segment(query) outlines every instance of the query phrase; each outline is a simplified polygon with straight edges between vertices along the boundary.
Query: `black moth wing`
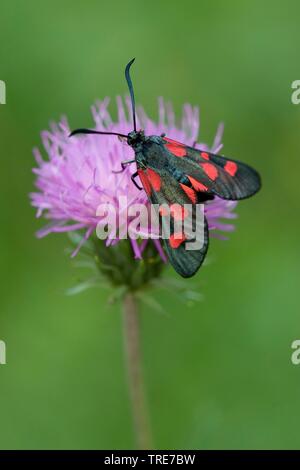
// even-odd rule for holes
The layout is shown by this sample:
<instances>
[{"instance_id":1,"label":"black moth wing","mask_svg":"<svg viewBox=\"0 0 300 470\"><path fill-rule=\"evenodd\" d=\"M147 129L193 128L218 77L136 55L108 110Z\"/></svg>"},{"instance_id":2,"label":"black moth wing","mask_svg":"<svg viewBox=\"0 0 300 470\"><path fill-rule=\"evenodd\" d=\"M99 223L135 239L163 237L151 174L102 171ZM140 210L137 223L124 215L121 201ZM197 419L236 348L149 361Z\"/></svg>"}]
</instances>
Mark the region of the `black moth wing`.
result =
<instances>
[{"instance_id":1,"label":"black moth wing","mask_svg":"<svg viewBox=\"0 0 300 470\"><path fill-rule=\"evenodd\" d=\"M261 181L259 173L248 165L240 161L223 157L204 150L204 151L164 138L164 145L167 149L171 158L176 157L176 167L185 174L188 178L192 178L200 183L206 188L202 192L212 193L223 199L232 200L238 200L247 198L255 194L261 188Z\"/></svg>"},{"instance_id":2,"label":"black moth wing","mask_svg":"<svg viewBox=\"0 0 300 470\"><path fill-rule=\"evenodd\" d=\"M159 218L159 223L167 257L174 268L181 276L187 278L193 276L198 270L202 264L208 249L209 240L208 229L208 225L204 215L197 219L196 216L196 211L201 209L196 204L192 204L191 201L179 184L165 169L160 169L148 167L144 169L138 169L140 179L152 205L155 209L156 213ZM190 219L193 232L196 233L196 238L201 241L201 247L197 249L187 249L188 243L193 242L193 238L182 242L175 248L173 239L176 229L176 223L173 216L167 217L158 212L159 207L170 206L175 204L180 206L189 205L189 210L191 210ZM170 239L166 237L170 234Z\"/></svg>"}]
</instances>

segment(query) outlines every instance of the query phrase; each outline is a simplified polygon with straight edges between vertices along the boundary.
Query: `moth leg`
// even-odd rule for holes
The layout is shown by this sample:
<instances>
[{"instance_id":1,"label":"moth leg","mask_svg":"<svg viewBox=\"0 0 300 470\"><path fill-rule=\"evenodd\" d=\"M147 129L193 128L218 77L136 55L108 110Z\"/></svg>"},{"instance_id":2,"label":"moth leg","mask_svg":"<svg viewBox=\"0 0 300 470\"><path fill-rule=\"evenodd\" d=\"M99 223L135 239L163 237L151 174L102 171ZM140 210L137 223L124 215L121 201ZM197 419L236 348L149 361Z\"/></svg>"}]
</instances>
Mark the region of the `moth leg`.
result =
<instances>
[{"instance_id":1,"label":"moth leg","mask_svg":"<svg viewBox=\"0 0 300 470\"><path fill-rule=\"evenodd\" d=\"M136 172L131 175L131 179L134 184L137 188L137 189L141 190L144 188L139 185L138 184L135 180L135 179L138 175L138 172Z\"/></svg>"},{"instance_id":2,"label":"moth leg","mask_svg":"<svg viewBox=\"0 0 300 470\"><path fill-rule=\"evenodd\" d=\"M118 173L122 173L125 170L126 166L130 164L135 162L135 159L131 160L129 160L121 162L121 170L114 170L111 172L116 174Z\"/></svg>"}]
</instances>

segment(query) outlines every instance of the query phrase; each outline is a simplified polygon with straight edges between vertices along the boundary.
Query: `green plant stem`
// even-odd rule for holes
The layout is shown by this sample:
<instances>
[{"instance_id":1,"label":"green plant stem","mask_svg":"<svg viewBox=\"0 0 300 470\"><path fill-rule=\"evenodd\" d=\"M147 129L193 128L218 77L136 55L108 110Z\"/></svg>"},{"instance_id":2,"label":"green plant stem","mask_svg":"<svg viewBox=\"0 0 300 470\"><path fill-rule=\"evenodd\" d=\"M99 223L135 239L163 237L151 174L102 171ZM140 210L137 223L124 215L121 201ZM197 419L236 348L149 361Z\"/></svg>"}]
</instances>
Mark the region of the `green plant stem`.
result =
<instances>
[{"instance_id":1,"label":"green plant stem","mask_svg":"<svg viewBox=\"0 0 300 470\"><path fill-rule=\"evenodd\" d=\"M134 426L135 430L136 442L138 449L151 449L152 446L145 394L143 377L141 356L139 314L136 300L133 293L128 292L125 296L123 302L123 324L125 348L127 367L128 379Z\"/></svg>"}]
</instances>

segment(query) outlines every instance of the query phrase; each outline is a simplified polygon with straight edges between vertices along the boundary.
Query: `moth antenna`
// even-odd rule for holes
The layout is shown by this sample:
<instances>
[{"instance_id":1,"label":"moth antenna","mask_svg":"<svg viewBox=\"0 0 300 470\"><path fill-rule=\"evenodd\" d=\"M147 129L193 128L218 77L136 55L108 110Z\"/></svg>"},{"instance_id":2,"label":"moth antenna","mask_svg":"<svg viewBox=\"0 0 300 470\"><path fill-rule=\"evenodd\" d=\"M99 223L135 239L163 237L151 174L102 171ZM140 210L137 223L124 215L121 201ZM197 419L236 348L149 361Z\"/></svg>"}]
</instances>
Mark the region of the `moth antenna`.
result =
<instances>
[{"instance_id":1,"label":"moth antenna","mask_svg":"<svg viewBox=\"0 0 300 470\"><path fill-rule=\"evenodd\" d=\"M136 121L135 104L135 100L133 87L132 82L130 75L130 68L133 63L135 60L135 58L134 58L126 65L125 72L125 76L128 86L130 94L131 100L132 109L133 119L133 125L135 133L137 131L136 126Z\"/></svg>"},{"instance_id":2,"label":"moth antenna","mask_svg":"<svg viewBox=\"0 0 300 470\"><path fill-rule=\"evenodd\" d=\"M97 131L89 129L84 128L80 128L72 131L69 135L69 137L71 137L77 134L92 134L109 135L113 135L127 139L127 135L119 133L111 132Z\"/></svg>"}]
</instances>

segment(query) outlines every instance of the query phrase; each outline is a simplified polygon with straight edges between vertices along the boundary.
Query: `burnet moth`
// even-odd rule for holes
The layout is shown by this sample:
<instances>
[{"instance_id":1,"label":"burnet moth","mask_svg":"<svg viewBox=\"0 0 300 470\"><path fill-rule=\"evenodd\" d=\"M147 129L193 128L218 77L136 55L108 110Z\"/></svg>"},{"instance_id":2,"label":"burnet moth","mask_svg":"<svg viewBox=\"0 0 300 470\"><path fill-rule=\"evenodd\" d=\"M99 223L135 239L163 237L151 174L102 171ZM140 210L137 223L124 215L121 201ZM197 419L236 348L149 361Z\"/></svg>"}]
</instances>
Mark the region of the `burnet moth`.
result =
<instances>
[{"instance_id":1,"label":"burnet moth","mask_svg":"<svg viewBox=\"0 0 300 470\"><path fill-rule=\"evenodd\" d=\"M185 207L192 207L192 229L193 233L201 231L202 246L196 250L187 248L188 238L182 229L178 234L176 220L178 211L171 211L172 217L168 217L168 228L164 220L164 212L158 211L159 222L166 253L170 262L176 271L183 277L190 277L194 275L202 264L208 249L209 238L207 222L204 215L201 223L195 228L197 206L211 200L216 196L228 200L238 200L247 198L253 195L260 189L261 183L259 174L247 164L194 148L168 138L164 135L158 136L146 136L143 130L137 130L136 124L135 99L130 73L130 68L135 59L132 59L125 68L125 75L129 90L131 99L133 119L133 131L126 135L118 133L97 131L83 128L74 130L70 135L81 134L109 134L118 136L126 139L128 145L132 147L136 158L121 163L122 171L131 163L136 163L137 171L130 176L134 184L140 189L146 190L150 203L156 207L182 207L180 218L184 219L186 214ZM142 186L135 181L138 176Z\"/></svg>"}]
</instances>

